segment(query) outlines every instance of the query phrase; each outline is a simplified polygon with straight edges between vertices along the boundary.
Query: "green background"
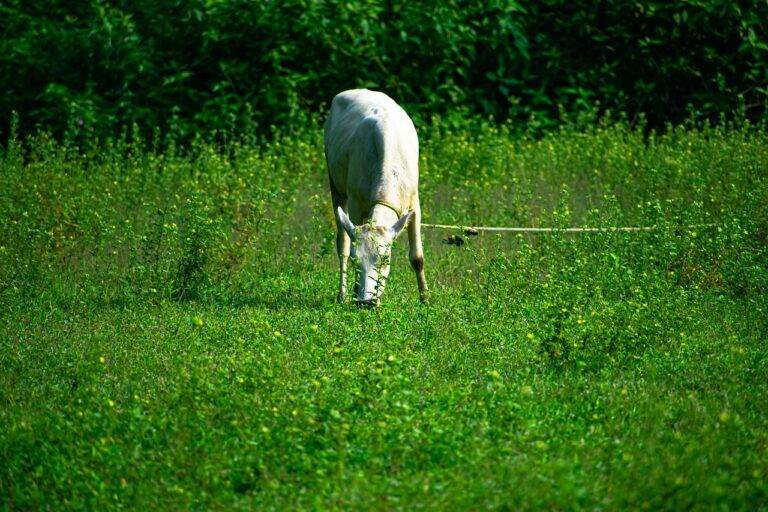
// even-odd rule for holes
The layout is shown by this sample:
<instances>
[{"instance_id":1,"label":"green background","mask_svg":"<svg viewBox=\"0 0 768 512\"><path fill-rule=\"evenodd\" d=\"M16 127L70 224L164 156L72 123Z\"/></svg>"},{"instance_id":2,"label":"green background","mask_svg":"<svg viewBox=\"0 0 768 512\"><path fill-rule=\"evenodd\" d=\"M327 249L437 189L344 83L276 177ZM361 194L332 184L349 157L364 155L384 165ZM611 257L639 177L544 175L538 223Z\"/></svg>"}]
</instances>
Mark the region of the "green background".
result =
<instances>
[{"instance_id":1,"label":"green background","mask_svg":"<svg viewBox=\"0 0 768 512\"><path fill-rule=\"evenodd\" d=\"M167 137L185 140L195 134L217 130L263 134L316 113L340 90L363 86L387 91L416 117L450 113L490 116L548 126L559 120L561 107L568 112L597 109L624 112L632 121L645 114L653 127L694 117L714 117L740 109L754 121L765 113L768 78L768 4L762 0L569 1L437 1L431 2L290 0L277 2L232 0L40 1L5 0L0 6L0 119L9 119L12 110L20 114L23 134L38 128L89 138L115 133L136 122L147 135L158 129Z\"/></svg>"}]
</instances>

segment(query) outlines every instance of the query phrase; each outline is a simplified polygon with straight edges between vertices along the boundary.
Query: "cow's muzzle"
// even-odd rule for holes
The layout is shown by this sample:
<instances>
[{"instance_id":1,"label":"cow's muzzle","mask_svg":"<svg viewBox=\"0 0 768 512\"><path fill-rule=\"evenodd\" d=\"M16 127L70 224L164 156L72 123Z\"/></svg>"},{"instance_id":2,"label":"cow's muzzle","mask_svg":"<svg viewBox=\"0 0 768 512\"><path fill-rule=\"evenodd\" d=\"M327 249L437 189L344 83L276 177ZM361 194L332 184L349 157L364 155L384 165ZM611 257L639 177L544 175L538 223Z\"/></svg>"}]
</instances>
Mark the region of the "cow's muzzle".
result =
<instances>
[{"instance_id":1,"label":"cow's muzzle","mask_svg":"<svg viewBox=\"0 0 768 512\"><path fill-rule=\"evenodd\" d=\"M374 299L369 299L363 300L357 299L355 302L357 306L370 308L372 307L376 307L380 305L380 302L378 298L372 298Z\"/></svg>"}]
</instances>

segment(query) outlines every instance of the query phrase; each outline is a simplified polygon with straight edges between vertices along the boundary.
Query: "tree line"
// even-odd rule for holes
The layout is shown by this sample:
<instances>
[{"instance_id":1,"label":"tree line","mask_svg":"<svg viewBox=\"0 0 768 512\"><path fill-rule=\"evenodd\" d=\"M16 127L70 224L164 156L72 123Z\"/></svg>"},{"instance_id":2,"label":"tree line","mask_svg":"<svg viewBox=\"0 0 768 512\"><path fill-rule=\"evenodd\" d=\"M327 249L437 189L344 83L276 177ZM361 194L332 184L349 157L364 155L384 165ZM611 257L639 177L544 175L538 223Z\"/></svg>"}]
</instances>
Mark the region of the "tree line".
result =
<instances>
[{"instance_id":1,"label":"tree line","mask_svg":"<svg viewBox=\"0 0 768 512\"><path fill-rule=\"evenodd\" d=\"M513 0L385 0L91 0L72 2L65 0L4 0L0 5L0 117L7 121L17 112L22 133L41 129L66 136L101 137L134 125L149 134L156 130L176 140L214 131L262 134L303 121L321 111L337 91L353 87L368 87L386 91L421 119L433 115L482 116L547 126L556 124L563 112L612 111L653 125L738 112L752 120L764 116L768 94L768 3L764 0L614 0L517 2ZM9 121L0 126L0 139L7 138Z\"/></svg>"}]
</instances>

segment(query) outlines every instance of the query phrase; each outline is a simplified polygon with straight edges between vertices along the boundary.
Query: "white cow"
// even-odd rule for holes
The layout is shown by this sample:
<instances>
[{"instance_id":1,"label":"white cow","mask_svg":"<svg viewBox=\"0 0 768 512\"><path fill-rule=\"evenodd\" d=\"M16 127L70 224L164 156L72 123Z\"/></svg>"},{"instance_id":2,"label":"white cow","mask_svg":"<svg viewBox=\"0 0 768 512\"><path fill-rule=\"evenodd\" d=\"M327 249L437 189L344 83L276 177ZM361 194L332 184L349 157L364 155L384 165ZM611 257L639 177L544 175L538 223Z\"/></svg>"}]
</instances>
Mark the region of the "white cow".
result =
<instances>
[{"instance_id":1,"label":"white cow","mask_svg":"<svg viewBox=\"0 0 768 512\"><path fill-rule=\"evenodd\" d=\"M335 96L325 128L325 151L328 168L332 201L336 215L337 231L336 241L340 265L339 301L346 299L346 276L351 237L353 254L359 264L356 301L363 305L374 305L379 303L390 268L391 244L407 224L410 247L409 260L416 274L421 301L425 300L427 288L420 231L420 209L418 191L418 138L412 121L403 109L384 93L362 89L345 91Z\"/></svg>"}]
</instances>

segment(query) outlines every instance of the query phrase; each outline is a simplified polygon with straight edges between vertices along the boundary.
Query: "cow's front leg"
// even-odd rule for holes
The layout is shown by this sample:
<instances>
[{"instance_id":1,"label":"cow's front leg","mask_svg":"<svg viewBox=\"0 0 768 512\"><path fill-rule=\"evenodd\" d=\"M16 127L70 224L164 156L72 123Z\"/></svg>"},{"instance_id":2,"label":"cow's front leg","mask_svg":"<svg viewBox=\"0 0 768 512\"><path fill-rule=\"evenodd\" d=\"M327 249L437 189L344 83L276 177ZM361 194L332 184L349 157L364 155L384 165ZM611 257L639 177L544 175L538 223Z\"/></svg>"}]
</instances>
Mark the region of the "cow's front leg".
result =
<instances>
[{"instance_id":1,"label":"cow's front leg","mask_svg":"<svg viewBox=\"0 0 768 512\"><path fill-rule=\"evenodd\" d=\"M412 267L416 275L420 298L421 302L427 302L427 285L424 268L424 257L420 229L420 208L417 203L413 217L410 222L408 228L409 246L409 259Z\"/></svg>"},{"instance_id":2,"label":"cow's front leg","mask_svg":"<svg viewBox=\"0 0 768 512\"><path fill-rule=\"evenodd\" d=\"M339 279L338 302L344 302L346 298L347 286L346 287L347 277L347 268L350 251L350 239L346 232L337 222L337 230L336 239L337 251L339 259L339 265L340 275Z\"/></svg>"},{"instance_id":3,"label":"cow's front leg","mask_svg":"<svg viewBox=\"0 0 768 512\"><path fill-rule=\"evenodd\" d=\"M339 192L329 173L329 180L331 192L331 196L337 231L336 236L336 245L339 262L339 285L337 298L338 302L342 303L346 300L347 286L347 268L350 251L351 241L342 224L337 212L338 207L346 210L347 200L345 196Z\"/></svg>"}]
</instances>

